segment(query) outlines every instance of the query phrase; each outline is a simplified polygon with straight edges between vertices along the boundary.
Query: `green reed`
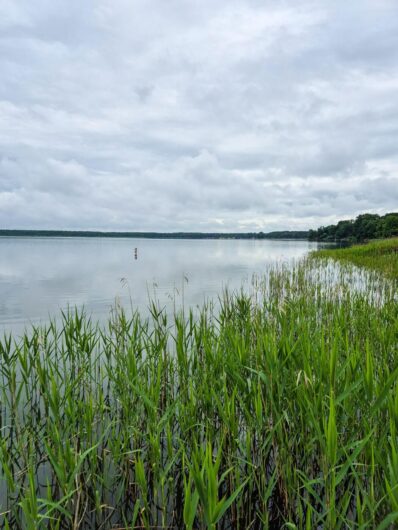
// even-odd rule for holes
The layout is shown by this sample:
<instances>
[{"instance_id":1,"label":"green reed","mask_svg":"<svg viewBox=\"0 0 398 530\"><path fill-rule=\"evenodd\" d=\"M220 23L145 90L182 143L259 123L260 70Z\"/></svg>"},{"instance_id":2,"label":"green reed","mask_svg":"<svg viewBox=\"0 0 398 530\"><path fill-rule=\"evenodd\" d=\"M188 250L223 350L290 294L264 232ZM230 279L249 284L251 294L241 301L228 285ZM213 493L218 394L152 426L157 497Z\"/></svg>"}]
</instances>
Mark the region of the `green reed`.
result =
<instances>
[{"instance_id":1,"label":"green reed","mask_svg":"<svg viewBox=\"0 0 398 530\"><path fill-rule=\"evenodd\" d=\"M335 267L323 260L308 260L292 267L275 267L253 285L250 293L223 293L218 304L204 306L199 312L187 311L171 316L153 303L148 318L115 310L104 328L77 311L64 314L61 324L31 329L20 341L6 335L0 342L0 527L13 529L208 528L289 528L294 529L395 528L398 520L398 314L396 284L373 274L359 273L350 266Z\"/></svg>"},{"instance_id":2,"label":"green reed","mask_svg":"<svg viewBox=\"0 0 398 530\"><path fill-rule=\"evenodd\" d=\"M370 242L366 244L355 245L347 248L335 248L316 251L312 254L317 258L331 258L352 263L358 266L376 270L393 279L398 279L398 238L389 238L391 239L378 240Z\"/></svg>"}]
</instances>

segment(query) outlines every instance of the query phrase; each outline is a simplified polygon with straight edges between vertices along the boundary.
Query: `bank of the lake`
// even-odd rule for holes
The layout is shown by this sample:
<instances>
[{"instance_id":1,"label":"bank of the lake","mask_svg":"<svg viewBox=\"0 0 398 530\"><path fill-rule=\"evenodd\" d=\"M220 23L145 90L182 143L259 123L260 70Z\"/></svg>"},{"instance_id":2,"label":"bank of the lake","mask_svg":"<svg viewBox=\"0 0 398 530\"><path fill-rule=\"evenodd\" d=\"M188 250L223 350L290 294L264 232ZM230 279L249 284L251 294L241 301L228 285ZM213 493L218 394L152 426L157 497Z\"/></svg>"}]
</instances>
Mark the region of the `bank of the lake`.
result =
<instances>
[{"instance_id":1,"label":"bank of the lake","mask_svg":"<svg viewBox=\"0 0 398 530\"><path fill-rule=\"evenodd\" d=\"M393 529L398 519L398 365L397 357L398 315L395 283L347 264L334 266L330 261L307 259L293 266L275 264L249 293L223 294L219 310L202 304L199 315L188 311L171 317L154 303L149 319L136 312L131 318L119 311L102 326L78 313L66 315L61 325L41 326L18 342L8 336L0 340L0 524L2 528L46 529L121 528L316 529Z\"/></svg>"},{"instance_id":2,"label":"bank of the lake","mask_svg":"<svg viewBox=\"0 0 398 530\"><path fill-rule=\"evenodd\" d=\"M336 248L324 249L311 253L314 258L329 258L340 261L349 262L361 267L365 267L372 270L376 270L391 278L398 279L398 238L385 239L373 241L363 244L356 245L345 248Z\"/></svg>"}]
</instances>

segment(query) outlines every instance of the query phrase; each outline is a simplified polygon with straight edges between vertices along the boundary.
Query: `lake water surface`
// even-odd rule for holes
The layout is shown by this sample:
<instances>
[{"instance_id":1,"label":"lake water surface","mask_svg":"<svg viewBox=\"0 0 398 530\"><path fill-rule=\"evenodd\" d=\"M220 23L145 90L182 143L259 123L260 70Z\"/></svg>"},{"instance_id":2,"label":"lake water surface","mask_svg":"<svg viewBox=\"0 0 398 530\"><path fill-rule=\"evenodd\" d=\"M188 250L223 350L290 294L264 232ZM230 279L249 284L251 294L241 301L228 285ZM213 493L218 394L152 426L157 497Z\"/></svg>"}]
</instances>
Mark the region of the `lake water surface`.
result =
<instances>
[{"instance_id":1,"label":"lake water surface","mask_svg":"<svg viewBox=\"0 0 398 530\"><path fill-rule=\"evenodd\" d=\"M20 332L31 324L45 323L50 317L56 317L69 306L83 308L96 319L104 321L117 301L127 308L133 307L145 312L149 298L156 298L160 304L173 306L176 300L190 307L219 296L223 288L237 289L248 284L254 274L261 275L269 263L275 261L284 262L301 257L318 245L307 241L255 240L165 240L90 238L16 238L0 237L0 332ZM139 249L137 259L133 256L135 248Z\"/></svg>"}]
</instances>

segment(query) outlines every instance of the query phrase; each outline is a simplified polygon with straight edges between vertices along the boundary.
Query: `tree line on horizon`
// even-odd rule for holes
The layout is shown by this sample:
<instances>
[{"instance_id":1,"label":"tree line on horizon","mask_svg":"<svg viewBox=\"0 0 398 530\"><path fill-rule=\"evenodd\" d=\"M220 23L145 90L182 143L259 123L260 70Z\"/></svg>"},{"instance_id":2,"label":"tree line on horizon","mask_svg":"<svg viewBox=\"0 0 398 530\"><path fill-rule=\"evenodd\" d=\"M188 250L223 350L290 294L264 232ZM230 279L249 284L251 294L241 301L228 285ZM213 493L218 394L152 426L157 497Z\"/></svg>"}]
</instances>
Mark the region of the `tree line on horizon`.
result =
<instances>
[{"instance_id":1,"label":"tree line on horizon","mask_svg":"<svg viewBox=\"0 0 398 530\"><path fill-rule=\"evenodd\" d=\"M329 242L338 241L361 242L366 240L398 236L398 212L392 212L382 216L375 214L366 213L358 216L354 219L348 220L342 220L334 225L322 226L316 230L309 230L308 240L313 241L322 241Z\"/></svg>"},{"instance_id":2,"label":"tree line on horizon","mask_svg":"<svg viewBox=\"0 0 398 530\"><path fill-rule=\"evenodd\" d=\"M17 229L0 229L0 236L8 237L89 237L94 238L98 237L117 238L134 238L157 239L308 239L308 231L275 231L266 233L262 232L232 233L221 233L214 232L210 233L202 232L115 232L75 230L39 230Z\"/></svg>"},{"instance_id":3,"label":"tree line on horizon","mask_svg":"<svg viewBox=\"0 0 398 530\"><path fill-rule=\"evenodd\" d=\"M332 242L336 241L361 242L366 240L398 236L398 212L392 212L382 216L368 213L362 214L353 219L340 221L334 225L322 226L315 230L304 231L296 230L265 232L230 233L180 232L111 232L78 230L74 231L68 230L52 230L0 229L0 236L45 237L93 237L126 238L167 239L298 239L302 240Z\"/></svg>"}]
</instances>

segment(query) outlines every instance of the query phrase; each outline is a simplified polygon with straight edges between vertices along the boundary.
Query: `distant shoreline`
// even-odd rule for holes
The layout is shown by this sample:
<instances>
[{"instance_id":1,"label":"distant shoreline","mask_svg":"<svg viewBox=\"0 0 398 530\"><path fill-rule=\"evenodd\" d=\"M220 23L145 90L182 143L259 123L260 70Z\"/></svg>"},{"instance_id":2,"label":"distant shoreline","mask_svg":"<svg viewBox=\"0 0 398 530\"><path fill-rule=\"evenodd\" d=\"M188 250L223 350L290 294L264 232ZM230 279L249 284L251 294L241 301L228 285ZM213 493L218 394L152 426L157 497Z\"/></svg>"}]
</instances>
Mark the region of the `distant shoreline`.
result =
<instances>
[{"instance_id":1,"label":"distant shoreline","mask_svg":"<svg viewBox=\"0 0 398 530\"><path fill-rule=\"evenodd\" d=\"M76 237L99 238L120 238L143 239L240 239L254 239L258 240L265 239L273 239L304 240L308 240L308 231L277 231L266 233L261 232L255 233L251 232L245 233L226 233L184 232L173 232L169 233L157 232L119 232L85 231L43 230L18 230L0 229L0 237L62 237L71 238Z\"/></svg>"}]
</instances>

